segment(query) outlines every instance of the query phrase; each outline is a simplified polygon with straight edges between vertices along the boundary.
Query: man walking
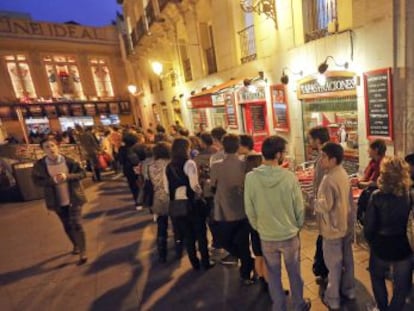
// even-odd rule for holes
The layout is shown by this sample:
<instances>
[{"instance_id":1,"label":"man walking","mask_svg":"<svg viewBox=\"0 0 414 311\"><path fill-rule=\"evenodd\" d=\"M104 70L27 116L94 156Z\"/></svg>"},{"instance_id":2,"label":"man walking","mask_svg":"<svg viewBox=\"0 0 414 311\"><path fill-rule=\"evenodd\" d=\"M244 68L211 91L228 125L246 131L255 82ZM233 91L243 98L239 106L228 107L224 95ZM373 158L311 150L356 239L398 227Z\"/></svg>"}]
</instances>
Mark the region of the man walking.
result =
<instances>
[{"instance_id":1,"label":"man walking","mask_svg":"<svg viewBox=\"0 0 414 311\"><path fill-rule=\"evenodd\" d=\"M85 177L85 173L78 163L72 159L60 154L57 143L54 139L48 138L41 141L40 145L46 156L36 162L33 168L32 176L34 183L44 188L46 207L50 210L55 211L63 225L65 231L73 246L73 250L72 254L80 254L78 265L86 263L87 259L86 255L85 234L81 222L81 207L87 201L81 185L79 181Z\"/></svg>"},{"instance_id":2,"label":"man walking","mask_svg":"<svg viewBox=\"0 0 414 311\"><path fill-rule=\"evenodd\" d=\"M348 299L355 299L354 263L352 250L353 228L353 204L351 187L347 173L341 164L343 160L344 154L342 146L336 143L328 142L322 146L321 165L327 172L324 176L318 190L315 206L319 227L320 234L323 238L323 253L325 262L329 271L328 278L328 284L322 301L327 305L330 310L339 310L341 297Z\"/></svg>"},{"instance_id":3,"label":"man walking","mask_svg":"<svg viewBox=\"0 0 414 311\"><path fill-rule=\"evenodd\" d=\"M292 296L292 302L296 311L308 311L311 306L310 300L303 298L303 282L300 270L300 249L299 232L304 222L304 208L300 186L294 174L280 166L283 162L286 151L287 141L279 136L272 136L265 139L262 146L263 164L246 175L244 197L246 214L252 227L258 232L261 240L262 249L269 275L269 290L273 303L273 311L287 311L285 294L281 283L281 257L283 256L289 279Z\"/></svg>"}]
</instances>

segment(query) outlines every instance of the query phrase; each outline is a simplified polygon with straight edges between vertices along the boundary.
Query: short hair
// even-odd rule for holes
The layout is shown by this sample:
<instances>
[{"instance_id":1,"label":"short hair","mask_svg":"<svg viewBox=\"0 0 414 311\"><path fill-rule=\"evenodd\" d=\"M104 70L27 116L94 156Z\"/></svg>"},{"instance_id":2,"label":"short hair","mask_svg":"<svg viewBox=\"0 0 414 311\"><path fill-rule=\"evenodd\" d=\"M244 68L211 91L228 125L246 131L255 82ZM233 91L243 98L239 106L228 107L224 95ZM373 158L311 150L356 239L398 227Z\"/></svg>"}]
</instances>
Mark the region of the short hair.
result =
<instances>
[{"instance_id":1,"label":"short hair","mask_svg":"<svg viewBox=\"0 0 414 311\"><path fill-rule=\"evenodd\" d=\"M253 150L254 146L254 141L252 136L251 135L243 134L238 136L240 137L240 145L247 148L247 149L252 150Z\"/></svg>"},{"instance_id":2,"label":"short hair","mask_svg":"<svg viewBox=\"0 0 414 311\"><path fill-rule=\"evenodd\" d=\"M52 142L56 144L56 145L58 144L57 141L54 136L47 136L41 140L39 144L42 150L44 145L47 142Z\"/></svg>"},{"instance_id":3,"label":"short hair","mask_svg":"<svg viewBox=\"0 0 414 311\"><path fill-rule=\"evenodd\" d=\"M412 154L408 154L405 158L405 160L409 165L414 166L414 153L410 153Z\"/></svg>"},{"instance_id":4,"label":"short hair","mask_svg":"<svg viewBox=\"0 0 414 311\"><path fill-rule=\"evenodd\" d=\"M339 144L332 142L326 142L322 147L322 152L323 152L327 155L329 159L335 158L336 160L336 164L338 165L342 163L344 156L344 151L343 147Z\"/></svg>"},{"instance_id":5,"label":"short hair","mask_svg":"<svg viewBox=\"0 0 414 311\"><path fill-rule=\"evenodd\" d=\"M286 150L287 140L282 137L277 135L274 135L267 138L263 141L262 148L261 147L262 154L266 161L267 160L273 160L276 158L276 154L278 153L282 153Z\"/></svg>"},{"instance_id":6,"label":"short hair","mask_svg":"<svg viewBox=\"0 0 414 311\"><path fill-rule=\"evenodd\" d=\"M227 132L226 131L223 127L216 127L212 129L211 133L212 137L218 141L221 141L224 135L226 135Z\"/></svg>"},{"instance_id":7,"label":"short hair","mask_svg":"<svg viewBox=\"0 0 414 311\"><path fill-rule=\"evenodd\" d=\"M369 148L370 148L377 151L378 155L383 156L385 155L387 149L385 141L382 139L376 139L370 143Z\"/></svg>"},{"instance_id":8,"label":"short hair","mask_svg":"<svg viewBox=\"0 0 414 311\"><path fill-rule=\"evenodd\" d=\"M165 133L166 131L164 127L162 125L158 124L156 127L156 131L160 133Z\"/></svg>"},{"instance_id":9,"label":"short hair","mask_svg":"<svg viewBox=\"0 0 414 311\"><path fill-rule=\"evenodd\" d=\"M203 143L208 146L214 145L213 144L213 140L212 135L208 132L204 132L200 134L200 138Z\"/></svg>"},{"instance_id":10,"label":"short hair","mask_svg":"<svg viewBox=\"0 0 414 311\"><path fill-rule=\"evenodd\" d=\"M153 150L152 148L154 160L163 159L170 159L170 154L171 146L169 143L165 142L159 142L154 145Z\"/></svg>"},{"instance_id":11,"label":"short hair","mask_svg":"<svg viewBox=\"0 0 414 311\"><path fill-rule=\"evenodd\" d=\"M408 192L410 187L411 181L409 171L409 167L406 161L401 158L397 156L385 156L381 162L380 169L380 173L379 177L377 181L378 187L382 192L387 193L391 193L397 196L401 196Z\"/></svg>"},{"instance_id":12,"label":"short hair","mask_svg":"<svg viewBox=\"0 0 414 311\"><path fill-rule=\"evenodd\" d=\"M314 140L319 139L320 143L323 144L329 141L330 139L329 132L327 128L322 126L315 126L309 130L308 135L312 137Z\"/></svg>"},{"instance_id":13,"label":"short hair","mask_svg":"<svg viewBox=\"0 0 414 311\"><path fill-rule=\"evenodd\" d=\"M240 140L238 135L232 134L226 134L222 139L223 148L225 153L231 154L235 154L238 150L240 145Z\"/></svg>"},{"instance_id":14,"label":"short hair","mask_svg":"<svg viewBox=\"0 0 414 311\"><path fill-rule=\"evenodd\" d=\"M180 128L179 127L178 132L181 136L189 137L190 132L189 131L188 129L184 128Z\"/></svg>"}]
</instances>

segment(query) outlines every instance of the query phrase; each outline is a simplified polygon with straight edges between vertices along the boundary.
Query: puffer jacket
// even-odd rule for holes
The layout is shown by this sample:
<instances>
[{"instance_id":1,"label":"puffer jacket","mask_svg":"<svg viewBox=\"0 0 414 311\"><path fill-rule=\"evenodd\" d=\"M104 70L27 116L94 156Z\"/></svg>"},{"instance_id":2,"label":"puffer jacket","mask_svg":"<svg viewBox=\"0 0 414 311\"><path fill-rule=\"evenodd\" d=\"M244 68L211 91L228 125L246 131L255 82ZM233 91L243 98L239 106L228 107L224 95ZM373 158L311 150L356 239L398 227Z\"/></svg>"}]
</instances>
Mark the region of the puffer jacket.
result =
<instances>
[{"instance_id":1,"label":"puffer jacket","mask_svg":"<svg viewBox=\"0 0 414 311\"><path fill-rule=\"evenodd\" d=\"M46 162L46 157L44 157L37 161L34 165L32 173L33 182L44 189L44 196L47 209L56 211L60 209L53 179L48 172ZM65 157L66 164L68 168L67 180L69 187L70 200L72 205L82 205L87 202L81 181L86 176L85 172L75 160Z\"/></svg>"},{"instance_id":2,"label":"puffer jacket","mask_svg":"<svg viewBox=\"0 0 414 311\"><path fill-rule=\"evenodd\" d=\"M378 189L372 193L368 206L365 218L364 235L370 245L372 251L380 258L384 260L400 260L410 255L411 251L408 241L407 234L407 226L412 205L410 197L408 193L402 196L396 196L390 193L385 193Z\"/></svg>"}]
</instances>

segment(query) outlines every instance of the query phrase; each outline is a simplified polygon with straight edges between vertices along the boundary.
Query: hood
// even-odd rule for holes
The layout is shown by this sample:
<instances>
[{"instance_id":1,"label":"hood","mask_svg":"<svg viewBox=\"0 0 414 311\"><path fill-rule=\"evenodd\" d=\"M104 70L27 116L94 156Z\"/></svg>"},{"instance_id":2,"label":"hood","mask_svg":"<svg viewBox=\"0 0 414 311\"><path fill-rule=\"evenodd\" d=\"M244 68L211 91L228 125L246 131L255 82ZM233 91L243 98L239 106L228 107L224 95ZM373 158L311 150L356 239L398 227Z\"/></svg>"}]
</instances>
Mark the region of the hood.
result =
<instances>
[{"instance_id":1,"label":"hood","mask_svg":"<svg viewBox=\"0 0 414 311\"><path fill-rule=\"evenodd\" d=\"M272 188L276 186L282 182L289 173L290 172L286 169L280 167L276 167L267 165L262 165L252 170L255 172L257 179L260 183L262 187L268 188Z\"/></svg>"}]
</instances>

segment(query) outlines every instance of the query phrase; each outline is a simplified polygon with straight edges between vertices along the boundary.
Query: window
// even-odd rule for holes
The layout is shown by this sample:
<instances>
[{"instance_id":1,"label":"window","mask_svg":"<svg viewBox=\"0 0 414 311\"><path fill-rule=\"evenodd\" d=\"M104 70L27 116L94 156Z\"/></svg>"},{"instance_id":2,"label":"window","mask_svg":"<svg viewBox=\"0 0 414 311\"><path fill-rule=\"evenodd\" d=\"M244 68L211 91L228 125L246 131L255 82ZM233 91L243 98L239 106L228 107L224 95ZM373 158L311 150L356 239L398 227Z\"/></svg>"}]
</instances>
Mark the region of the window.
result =
<instances>
[{"instance_id":1,"label":"window","mask_svg":"<svg viewBox=\"0 0 414 311\"><path fill-rule=\"evenodd\" d=\"M31 75L29 66L27 62L26 56L18 54L20 55L9 55L5 56L5 61L15 94L16 98L24 99L25 98L37 98Z\"/></svg>"},{"instance_id":2,"label":"window","mask_svg":"<svg viewBox=\"0 0 414 311\"><path fill-rule=\"evenodd\" d=\"M304 0L303 3L304 24L305 40L306 42L320 38L325 36L328 32L328 26L331 24L336 27L337 15L337 7L336 0Z\"/></svg>"},{"instance_id":3,"label":"window","mask_svg":"<svg viewBox=\"0 0 414 311\"><path fill-rule=\"evenodd\" d=\"M105 98L114 96L109 69L107 64L104 59L96 58L90 59L92 73L95 86L97 95L99 97Z\"/></svg>"},{"instance_id":4,"label":"window","mask_svg":"<svg viewBox=\"0 0 414 311\"><path fill-rule=\"evenodd\" d=\"M83 99L84 95L79 72L76 62L75 58L71 56L55 55L53 56L47 56L43 57L43 61L45 65L45 69L47 74L50 88L52 93L52 97L56 98Z\"/></svg>"},{"instance_id":5,"label":"window","mask_svg":"<svg viewBox=\"0 0 414 311\"><path fill-rule=\"evenodd\" d=\"M213 30L212 26L205 23L200 23L201 44L204 52L205 58L205 60L207 64L208 74L211 74L217 72L217 67L215 51L214 44Z\"/></svg>"}]
</instances>

